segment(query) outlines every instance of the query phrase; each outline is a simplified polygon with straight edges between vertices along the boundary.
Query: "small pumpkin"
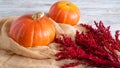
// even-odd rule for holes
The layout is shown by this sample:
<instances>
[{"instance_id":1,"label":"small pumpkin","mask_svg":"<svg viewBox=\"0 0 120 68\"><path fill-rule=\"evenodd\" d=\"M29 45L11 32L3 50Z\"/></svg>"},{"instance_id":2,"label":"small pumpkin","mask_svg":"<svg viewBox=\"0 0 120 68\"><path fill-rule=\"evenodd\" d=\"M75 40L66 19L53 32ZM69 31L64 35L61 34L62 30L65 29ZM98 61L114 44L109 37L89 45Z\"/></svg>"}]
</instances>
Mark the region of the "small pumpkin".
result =
<instances>
[{"instance_id":1,"label":"small pumpkin","mask_svg":"<svg viewBox=\"0 0 120 68\"><path fill-rule=\"evenodd\" d=\"M76 5L71 2L67 1L59 1L55 3L50 7L49 14L49 16L54 20L59 23L63 23L72 25L76 25L78 22L80 18L80 10Z\"/></svg>"},{"instance_id":2,"label":"small pumpkin","mask_svg":"<svg viewBox=\"0 0 120 68\"><path fill-rule=\"evenodd\" d=\"M37 12L39 13L31 14L27 14L20 17L12 23L11 27L10 28L9 36L21 45L25 47L41 46L46 45L47 45L54 40L55 34L55 28L53 22L46 16L45 16L43 12Z\"/></svg>"}]
</instances>

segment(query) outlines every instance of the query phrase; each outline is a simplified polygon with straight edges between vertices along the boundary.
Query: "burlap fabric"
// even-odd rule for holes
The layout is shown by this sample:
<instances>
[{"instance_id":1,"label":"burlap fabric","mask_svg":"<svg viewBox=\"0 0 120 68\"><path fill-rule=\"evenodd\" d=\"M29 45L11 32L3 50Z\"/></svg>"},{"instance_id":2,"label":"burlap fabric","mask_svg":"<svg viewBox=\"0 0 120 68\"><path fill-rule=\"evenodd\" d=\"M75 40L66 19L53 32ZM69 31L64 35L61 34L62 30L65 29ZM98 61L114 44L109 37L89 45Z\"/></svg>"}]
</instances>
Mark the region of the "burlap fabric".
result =
<instances>
[{"instance_id":1,"label":"burlap fabric","mask_svg":"<svg viewBox=\"0 0 120 68\"><path fill-rule=\"evenodd\" d=\"M66 60L58 61L54 60L57 58L54 56L59 50L59 44L58 44L54 42L50 43L48 46L44 46L30 47L26 48L20 45L12 39L9 36L9 30L11 25L14 20L18 18L18 16L10 16L12 17L8 17L2 18L0 20L0 68L58 68L65 63L69 63L73 61L76 61L74 60ZM85 28L81 26L81 27L78 25L72 26L64 24L57 24L55 21L54 23L56 30L56 37L59 37L59 34L65 34L72 38L74 41L76 30L81 31L86 31L86 29ZM84 65L80 65L76 67L74 68L88 68L88 67Z\"/></svg>"}]
</instances>

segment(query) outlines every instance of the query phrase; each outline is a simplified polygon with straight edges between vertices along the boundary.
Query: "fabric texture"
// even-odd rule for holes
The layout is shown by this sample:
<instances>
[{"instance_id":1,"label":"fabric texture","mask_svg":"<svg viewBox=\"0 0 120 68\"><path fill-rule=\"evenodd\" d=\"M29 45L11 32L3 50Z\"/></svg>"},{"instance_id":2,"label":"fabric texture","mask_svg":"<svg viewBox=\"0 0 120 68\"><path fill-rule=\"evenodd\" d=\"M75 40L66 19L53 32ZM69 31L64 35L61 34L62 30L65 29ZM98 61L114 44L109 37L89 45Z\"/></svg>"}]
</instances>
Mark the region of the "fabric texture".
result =
<instances>
[{"instance_id":1,"label":"fabric texture","mask_svg":"<svg viewBox=\"0 0 120 68\"><path fill-rule=\"evenodd\" d=\"M68 60L56 61L55 58L57 57L53 56L59 51L59 44L58 44L54 42L50 43L48 46L44 46L30 47L26 48L20 45L12 39L9 36L9 30L11 25L14 20L18 18L18 16L12 16L10 17L1 18L0 21L0 40L1 38L0 43L0 68L58 68L65 63L69 63L75 60ZM74 40L76 31L77 30L83 32L81 31L85 31L87 30L83 27L79 25L71 26L72 25L63 24L59 24L54 21L51 19L53 22L55 26L56 30L56 37L59 37L61 33L62 34L65 34L70 37ZM88 66L82 65L77 66L79 67L74 67L77 68L85 68Z\"/></svg>"}]
</instances>

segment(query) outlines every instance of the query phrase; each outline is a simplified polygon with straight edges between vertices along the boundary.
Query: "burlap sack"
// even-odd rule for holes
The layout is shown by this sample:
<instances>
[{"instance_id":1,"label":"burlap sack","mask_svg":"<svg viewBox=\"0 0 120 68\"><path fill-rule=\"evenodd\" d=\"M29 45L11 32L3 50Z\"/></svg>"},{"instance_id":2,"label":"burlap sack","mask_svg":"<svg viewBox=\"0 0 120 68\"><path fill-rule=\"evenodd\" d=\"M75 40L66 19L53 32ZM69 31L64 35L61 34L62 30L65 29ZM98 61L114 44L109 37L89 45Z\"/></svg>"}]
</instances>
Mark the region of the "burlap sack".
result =
<instances>
[{"instance_id":1,"label":"burlap sack","mask_svg":"<svg viewBox=\"0 0 120 68\"><path fill-rule=\"evenodd\" d=\"M26 48L20 45L8 36L10 27L12 22L17 18L19 17L17 16L11 16L13 17L8 17L0 19L0 68L58 68L65 63L69 63L75 60L67 60L57 61L55 60L55 56L54 56L59 50L58 51L59 47L58 48L59 44L53 42L48 45L49 46L44 46L30 47ZM66 34L74 40L74 35L75 37L76 30L82 31L86 31L84 27L79 27L78 25L74 26L75 27L69 25L63 24L57 24L57 23L53 21L56 29L56 37L60 35L58 34ZM74 67L77 68L85 68L88 66L79 65L78 67Z\"/></svg>"}]
</instances>

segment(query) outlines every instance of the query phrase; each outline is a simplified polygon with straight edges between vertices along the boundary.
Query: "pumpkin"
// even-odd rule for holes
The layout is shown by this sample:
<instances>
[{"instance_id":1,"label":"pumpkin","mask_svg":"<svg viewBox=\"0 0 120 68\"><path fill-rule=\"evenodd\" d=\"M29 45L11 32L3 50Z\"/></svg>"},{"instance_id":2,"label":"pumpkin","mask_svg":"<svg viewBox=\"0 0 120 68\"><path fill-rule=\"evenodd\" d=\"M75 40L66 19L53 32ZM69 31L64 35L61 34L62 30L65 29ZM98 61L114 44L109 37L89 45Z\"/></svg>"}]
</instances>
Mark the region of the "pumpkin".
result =
<instances>
[{"instance_id":1,"label":"pumpkin","mask_svg":"<svg viewBox=\"0 0 120 68\"><path fill-rule=\"evenodd\" d=\"M25 47L41 46L47 45L53 41L55 36L55 28L53 22L46 16L45 15L43 12L37 12L39 13L31 14L27 14L20 17L12 23L11 27L10 28L9 36L16 41L16 42Z\"/></svg>"},{"instance_id":2,"label":"pumpkin","mask_svg":"<svg viewBox=\"0 0 120 68\"><path fill-rule=\"evenodd\" d=\"M49 16L55 21L59 23L63 23L72 25L76 25L78 22L80 18L80 10L76 5L71 2L67 1L59 1L55 3L50 7L49 12Z\"/></svg>"}]
</instances>

